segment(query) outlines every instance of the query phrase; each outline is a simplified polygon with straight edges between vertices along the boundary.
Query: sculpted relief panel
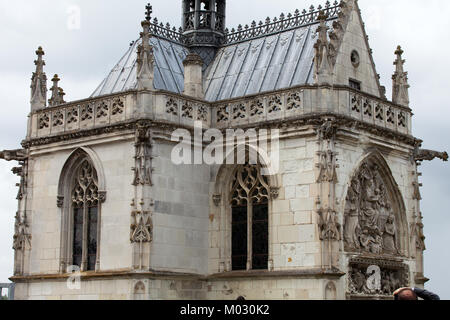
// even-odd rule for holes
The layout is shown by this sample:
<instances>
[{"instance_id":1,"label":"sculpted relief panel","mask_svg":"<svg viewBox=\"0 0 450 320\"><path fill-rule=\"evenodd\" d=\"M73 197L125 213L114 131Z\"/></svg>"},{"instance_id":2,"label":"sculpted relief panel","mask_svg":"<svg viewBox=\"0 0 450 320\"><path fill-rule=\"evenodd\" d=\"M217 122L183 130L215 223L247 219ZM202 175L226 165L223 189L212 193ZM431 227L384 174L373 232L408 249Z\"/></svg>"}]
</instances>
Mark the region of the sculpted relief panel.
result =
<instances>
[{"instance_id":1,"label":"sculpted relief panel","mask_svg":"<svg viewBox=\"0 0 450 320\"><path fill-rule=\"evenodd\" d=\"M345 250L349 252L358 252L374 254L380 254L399 255L399 235L398 212L395 212L396 207L392 200L392 195L388 192L388 188L380 173L380 169L379 165L371 161L364 162L352 181L347 194L345 212L345 223L344 236Z\"/></svg>"},{"instance_id":2,"label":"sculpted relief panel","mask_svg":"<svg viewBox=\"0 0 450 320\"><path fill-rule=\"evenodd\" d=\"M354 258L350 262L348 277L348 288L347 292L352 296L392 296L392 294L397 288L406 287L409 285L409 270L407 266L401 263L394 261L384 261L368 259L362 259Z\"/></svg>"}]
</instances>

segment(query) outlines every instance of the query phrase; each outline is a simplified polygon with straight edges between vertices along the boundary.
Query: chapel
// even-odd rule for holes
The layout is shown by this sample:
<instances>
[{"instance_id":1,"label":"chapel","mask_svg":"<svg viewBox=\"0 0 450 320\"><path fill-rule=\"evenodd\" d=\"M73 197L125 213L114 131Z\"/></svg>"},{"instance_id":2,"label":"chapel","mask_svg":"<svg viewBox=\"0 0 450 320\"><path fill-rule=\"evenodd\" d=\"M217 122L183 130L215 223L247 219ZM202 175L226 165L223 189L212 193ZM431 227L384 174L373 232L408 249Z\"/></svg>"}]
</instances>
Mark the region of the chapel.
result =
<instances>
[{"instance_id":1,"label":"chapel","mask_svg":"<svg viewBox=\"0 0 450 320\"><path fill-rule=\"evenodd\" d=\"M344 0L253 22L229 30L226 23L226 0L169 0L183 9L179 30L154 18L151 5L147 5L138 40L132 43L105 79L83 100L65 101L58 74L48 81L45 71L44 49L39 46L31 81L30 111L27 130L20 149L0 152L0 158L19 163L12 171L20 177L13 244L15 299L124 299L147 300L170 299L226 300L247 299L335 300L352 299L391 299L394 289L407 286L423 287L427 280L423 265L425 242L418 167L423 160L448 159L448 153L422 149L422 141L413 134L408 78L402 47L393 48L392 97L388 98L377 71L357 0ZM196 151L216 157L223 150L223 161L210 162L195 157ZM193 144L173 138L177 131L194 137ZM173 161L176 154L192 163ZM252 132L269 132L256 139Z\"/></svg>"}]
</instances>

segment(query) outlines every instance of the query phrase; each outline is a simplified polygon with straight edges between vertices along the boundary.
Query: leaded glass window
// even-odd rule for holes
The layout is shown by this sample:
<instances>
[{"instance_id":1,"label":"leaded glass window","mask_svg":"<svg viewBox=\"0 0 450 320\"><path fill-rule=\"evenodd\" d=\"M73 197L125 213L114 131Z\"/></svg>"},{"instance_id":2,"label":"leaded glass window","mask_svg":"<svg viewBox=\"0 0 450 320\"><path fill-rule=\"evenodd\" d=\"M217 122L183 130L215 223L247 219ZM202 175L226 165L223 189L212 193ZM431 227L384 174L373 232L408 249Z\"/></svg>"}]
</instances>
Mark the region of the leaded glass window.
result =
<instances>
[{"instance_id":1,"label":"leaded glass window","mask_svg":"<svg viewBox=\"0 0 450 320\"><path fill-rule=\"evenodd\" d=\"M74 178L72 196L73 228L72 264L79 267L84 271L94 271L96 266L97 257L98 221L99 204L98 181L97 174L91 163L85 158L77 169Z\"/></svg>"},{"instance_id":2,"label":"leaded glass window","mask_svg":"<svg viewBox=\"0 0 450 320\"><path fill-rule=\"evenodd\" d=\"M269 243L268 235L269 231L268 226L268 213L269 189L267 177L261 175L261 167L257 165L244 165L238 167L235 172L231 186L232 226L232 270L245 270L249 269L258 270L263 270L268 269L268 261Z\"/></svg>"}]
</instances>

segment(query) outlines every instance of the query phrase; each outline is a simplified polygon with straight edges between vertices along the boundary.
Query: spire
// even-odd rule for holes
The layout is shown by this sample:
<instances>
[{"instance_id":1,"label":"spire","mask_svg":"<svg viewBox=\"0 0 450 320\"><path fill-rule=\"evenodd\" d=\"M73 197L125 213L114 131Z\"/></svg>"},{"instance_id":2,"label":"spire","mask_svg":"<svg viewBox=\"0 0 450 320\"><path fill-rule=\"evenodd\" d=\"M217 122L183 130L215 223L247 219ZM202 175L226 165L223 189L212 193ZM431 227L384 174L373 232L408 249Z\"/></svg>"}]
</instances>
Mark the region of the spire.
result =
<instances>
[{"instance_id":1,"label":"spire","mask_svg":"<svg viewBox=\"0 0 450 320\"><path fill-rule=\"evenodd\" d=\"M58 87L58 83L60 80L57 74L55 74L52 80L53 84L53 85L50 91L52 92L52 96L50 100L49 98L49 106L54 106L62 104L66 103L65 102L63 98L65 94L63 90L63 89Z\"/></svg>"},{"instance_id":2,"label":"spire","mask_svg":"<svg viewBox=\"0 0 450 320\"><path fill-rule=\"evenodd\" d=\"M398 46L395 52L397 59L393 62L396 67L396 71L392 77L393 83L393 94L392 101L397 104L409 107L409 94L408 89L411 87L408 83L408 73L404 71L404 64L406 60L401 59L404 52L401 48L401 46Z\"/></svg>"},{"instance_id":3,"label":"spire","mask_svg":"<svg viewBox=\"0 0 450 320\"><path fill-rule=\"evenodd\" d=\"M138 47L137 54L138 54L137 65L138 70L137 73L137 78L138 90L153 90L153 83L154 71L153 64L154 60L153 55L153 49L150 43L150 23L152 11L152 6L149 4L147 4L146 9L146 15L145 20L143 20L141 24L143 28L143 32L140 34L142 42Z\"/></svg>"},{"instance_id":4,"label":"spire","mask_svg":"<svg viewBox=\"0 0 450 320\"><path fill-rule=\"evenodd\" d=\"M315 57L315 79L317 84L331 84L332 69L330 59L330 44L328 40L328 32L329 28L326 24L327 16L324 11L320 11L318 18L320 24L316 31L318 35L318 40L314 46L316 54Z\"/></svg>"},{"instance_id":5,"label":"spire","mask_svg":"<svg viewBox=\"0 0 450 320\"><path fill-rule=\"evenodd\" d=\"M38 58L34 62L36 66L36 71L32 74L31 93L31 98L30 102L32 111L40 109L46 107L47 87L47 79L46 75L43 70L44 65L45 67L45 62L42 57L45 54L41 46L36 52Z\"/></svg>"}]
</instances>

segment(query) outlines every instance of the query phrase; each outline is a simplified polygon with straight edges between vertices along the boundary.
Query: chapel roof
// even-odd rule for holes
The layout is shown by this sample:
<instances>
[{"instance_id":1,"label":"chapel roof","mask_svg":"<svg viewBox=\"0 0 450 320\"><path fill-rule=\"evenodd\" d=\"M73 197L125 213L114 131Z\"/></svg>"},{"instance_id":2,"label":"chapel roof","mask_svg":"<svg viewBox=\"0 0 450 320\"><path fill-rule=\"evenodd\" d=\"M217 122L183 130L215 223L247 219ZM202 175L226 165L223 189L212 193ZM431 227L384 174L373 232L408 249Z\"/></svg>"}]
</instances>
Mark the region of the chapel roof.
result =
<instances>
[{"instance_id":1,"label":"chapel roof","mask_svg":"<svg viewBox=\"0 0 450 320\"><path fill-rule=\"evenodd\" d=\"M332 6L327 0L325 7L314 8L312 5L309 10L297 11L293 14L281 14L280 18L268 19L258 24L254 22L249 26L240 26L236 29L226 30L223 41L211 63L204 70L204 77L205 99L209 101L216 101L240 97L305 84L313 83L314 49L319 12L323 10L328 16L328 24L331 28L332 21L338 18L339 6L336 0ZM189 53L189 49L184 40L181 31L177 32L175 28L171 29L169 25L159 24L155 18L150 27L151 35L150 43L153 47L155 68L154 81L155 89L168 91L180 94L184 89L184 70L183 61ZM133 42L125 54L90 97L96 97L136 89L137 49L141 40Z\"/></svg>"}]
</instances>

